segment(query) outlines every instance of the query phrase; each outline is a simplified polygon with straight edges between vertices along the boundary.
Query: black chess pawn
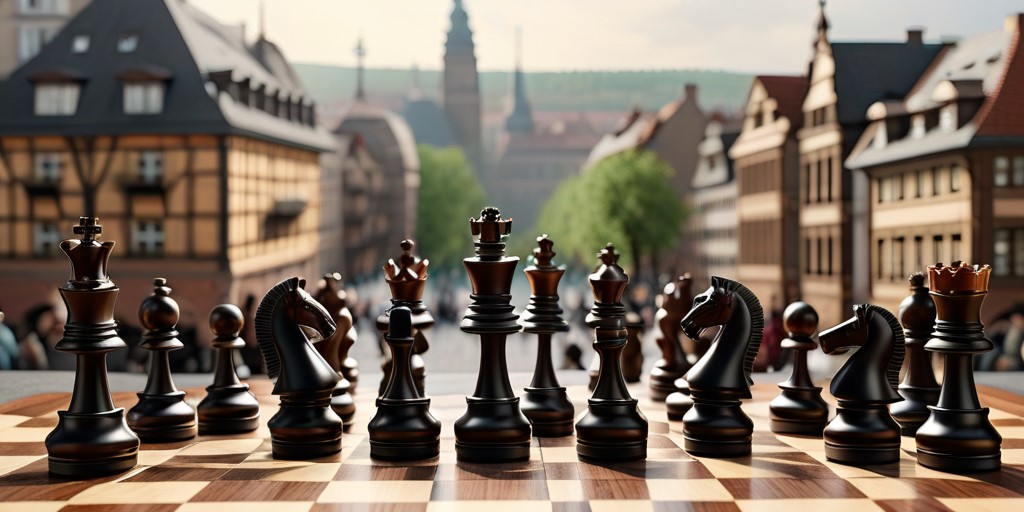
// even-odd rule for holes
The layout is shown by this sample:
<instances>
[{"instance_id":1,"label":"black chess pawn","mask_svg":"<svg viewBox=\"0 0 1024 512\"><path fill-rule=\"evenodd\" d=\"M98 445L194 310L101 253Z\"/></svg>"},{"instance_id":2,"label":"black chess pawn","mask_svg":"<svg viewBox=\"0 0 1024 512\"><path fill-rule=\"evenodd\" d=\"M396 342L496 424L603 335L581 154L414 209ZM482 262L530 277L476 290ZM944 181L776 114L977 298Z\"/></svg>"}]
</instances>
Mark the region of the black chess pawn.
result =
<instances>
[{"instance_id":1,"label":"black chess pawn","mask_svg":"<svg viewBox=\"0 0 1024 512\"><path fill-rule=\"evenodd\" d=\"M171 289L164 278L155 278L154 283L154 292L141 303L139 313L140 323L146 331L140 346L150 351L149 372L144 392L138 393L139 401L127 414L127 422L143 442L170 442L191 439L197 434L196 412L185 401L185 392L178 390L174 385L170 371L169 352L181 348L185 345L177 339L176 325L180 315L178 304L170 297Z\"/></svg>"},{"instance_id":2,"label":"black chess pawn","mask_svg":"<svg viewBox=\"0 0 1024 512\"><path fill-rule=\"evenodd\" d=\"M680 419L689 407L691 403L686 395L689 391L684 380L680 380L692 366L688 360L680 339L681 330L680 323L690 309L692 280L689 274L684 274L666 285L659 299L660 306L654 317L660 332L656 342L661 352L661 358L655 362L650 374L650 398L656 401L665 401L670 395L678 393L668 405L670 419Z\"/></svg>"},{"instance_id":3,"label":"black chess pawn","mask_svg":"<svg viewBox=\"0 0 1024 512\"><path fill-rule=\"evenodd\" d=\"M454 423L457 460L472 462L506 462L528 460L530 453L531 431L530 422L519 408L519 398L514 395L509 379L505 349L507 335L520 331L511 301L510 289L519 258L506 256L504 239L511 233L512 219L502 219L498 208L488 207L482 211L479 219L469 219L474 241L476 257L463 259L472 287L471 301L460 326L464 332L479 335L481 343L481 356L476 387L473 396L467 397L467 412Z\"/></svg>"},{"instance_id":4,"label":"black chess pawn","mask_svg":"<svg viewBox=\"0 0 1024 512\"><path fill-rule=\"evenodd\" d=\"M573 431L574 408L566 393L566 389L559 384L555 373L551 355L551 341L553 333L569 331L569 326L561 316L562 311L558 303L558 284L565 271L565 267L557 267L551 262L554 256L553 243L545 234L537 238L538 247L533 250L534 264L524 270L531 288L531 299L520 321L524 332L536 334L538 341L538 351L533 377L529 387L525 388L520 410L531 420L533 433L536 437L558 437L571 435Z\"/></svg>"},{"instance_id":5,"label":"black chess pawn","mask_svg":"<svg viewBox=\"0 0 1024 512\"><path fill-rule=\"evenodd\" d=\"M49 472L62 477L85 478L126 471L136 466L140 440L129 428L124 417L124 408L114 408L107 381L106 353L127 346L118 336L113 318L115 300L119 290L107 275L107 264L114 242L100 242L95 238L103 231L97 218L82 217L73 232L83 236L81 240L63 240L59 246L72 262L72 278L59 290L68 312L63 338L56 345L56 350L73 353L77 356L77 367L73 392L69 408L58 412L58 424L46 439Z\"/></svg>"},{"instance_id":6,"label":"black chess pawn","mask_svg":"<svg viewBox=\"0 0 1024 512\"><path fill-rule=\"evenodd\" d=\"M904 400L890 405L890 413L900 425L902 436L914 436L917 430L927 419L930 413L929 406L935 406L938 400L940 388L933 373L930 354L925 351L924 347L932 333L936 316L935 305L925 284L925 275L919 272L910 276L910 286L911 294L900 303L899 318L904 330L906 351L904 363L905 375L897 390Z\"/></svg>"},{"instance_id":7,"label":"black chess pawn","mask_svg":"<svg viewBox=\"0 0 1024 512\"><path fill-rule=\"evenodd\" d=\"M270 289L261 301L254 318L255 333L265 362L269 377L276 380L272 393L280 397L280 409L268 422L271 437L273 458L281 459L310 459L331 455L340 451L343 423L330 406L332 393L339 378L338 374L311 345L332 337L337 328L329 313L304 290L305 280L294 277L285 280Z\"/></svg>"},{"instance_id":8,"label":"black chess pawn","mask_svg":"<svg viewBox=\"0 0 1024 512\"><path fill-rule=\"evenodd\" d=\"M817 331L819 318L815 310L806 303L798 301L789 305L783 313L783 323L789 337L782 341L782 348L792 350L793 358L792 372L788 380L778 385L782 391L769 405L770 417L770 430L775 433L796 434L814 436L821 436L824 428L828 422L828 406L821 397L821 388L813 385L807 366L807 352L817 348L817 344L812 338Z\"/></svg>"},{"instance_id":9,"label":"black chess pawn","mask_svg":"<svg viewBox=\"0 0 1024 512\"><path fill-rule=\"evenodd\" d=\"M402 254L397 259L390 259L383 267L391 295L392 307L408 307L412 313L413 337L414 341L410 363L415 383L420 396L425 396L425 365L422 354L430 348L424 332L433 326L435 321L422 300L428 276L429 260L420 258L414 254L416 243L410 239L405 239L401 243ZM379 390L379 396L383 394L389 380L393 362L387 358L382 365L383 374ZM389 324L389 317L385 314L377 318L377 328L382 334L386 334Z\"/></svg>"},{"instance_id":10,"label":"black chess pawn","mask_svg":"<svg viewBox=\"0 0 1024 512\"><path fill-rule=\"evenodd\" d=\"M991 268L987 265L974 267L962 262L954 262L952 266L945 267L940 263L929 267L930 294L936 307L935 329L930 340L925 345L925 350L942 354L945 359L940 396L936 405L931 407L928 419L919 427L915 436L918 462L927 467L943 471L958 473L990 471L998 470L1001 465L1001 437L988 419L989 408L981 407L974 382L972 361L974 356L992 350L994 345L985 335L980 317L983 302L988 293Z\"/></svg>"},{"instance_id":11,"label":"black chess pawn","mask_svg":"<svg viewBox=\"0 0 1024 512\"><path fill-rule=\"evenodd\" d=\"M386 460L414 460L434 457L439 454L439 439L441 424L429 411L430 399L421 396L416 388L410 364L414 342L410 310L404 306L391 309L389 328L384 338L391 351L392 370L383 396L377 399L377 412L368 424L371 457Z\"/></svg>"},{"instance_id":12,"label":"black chess pawn","mask_svg":"<svg viewBox=\"0 0 1024 512\"><path fill-rule=\"evenodd\" d=\"M750 455L753 423L741 408L741 399L751 398L750 390L753 361L760 346L763 330L763 310L757 297L741 283L713 275L710 289L693 298L693 305L681 322L684 334L695 342L702 342L701 332L720 326L708 350L685 375L693 405L683 416L684 449L691 454L713 457L734 457Z\"/></svg>"},{"instance_id":13,"label":"black chess pawn","mask_svg":"<svg viewBox=\"0 0 1024 512\"><path fill-rule=\"evenodd\" d=\"M197 406L200 435L241 433L257 430L259 423L260 409L257 399L249 390L248 384L239 382L234 363L234 350L244 348L245 342L239 337L244 321L244 315L238 307L232 304L222 304L212 309L209 319L210 328L215 337L211 344L216 351L216 359L213 383L206 388L207 394Z\"/></svg>"},{"instance_id":14,"label":"black chess pawn","mask_svg":"<svg viewBox=\"0 0 1024 512\"><path fill-rule=\"evenodd\" d=\"M345 376L344 360L348 350L354 343L353 318L347 307L346 293L341 286L341 275L337 273L328 273L319 281L317 290L313 296L330 314L336 325L337 329L332 336L320 343L313 345L316 349L339 375L339 380L332 392L331 409L342 419L345 432L352 427L356 409L354 400L351 394L352 384Z\"/></svg>"},{"instance_id":15,"label":"black chess pawn","mask_svg":"<svg viewBox=\"0 0 1024 512\"><path fill-rule=\"evenodd\" d=\"M829 460L846 464L863 465L897 462L901 446L899 426L889 413L887 405L902 400L897 390L904 352L903 330L894 314L880 307L868 304L854 305L854 317L818 334L821 347L826 354L843 354L852 349L856 349L830 383L830 392L838 400L836 415L824 429L825 455Z\"/></svg>"},{"instance_id":16,"label":"black chess pawn","mask_svg":"<svg viewBox=\"0 0 1024 512\"><path fill-rule=\"evenodd\" d=\"M639 409L637 399L631 397L622 374L621 355L627 342L624 322L625 308L621 302L623 293L628 283L628 277L617 263L619 256L610 242L598 255L602 264L589 277L595 301L594 307L587 318L587 325L595 329L594 347L601 359L599 378L592 397L588 401L588 410L576 425L577 437L577 453L580 460L599 461L621 461L645 459L647 454L648 422Z\"/></svg>"}]
</instances>

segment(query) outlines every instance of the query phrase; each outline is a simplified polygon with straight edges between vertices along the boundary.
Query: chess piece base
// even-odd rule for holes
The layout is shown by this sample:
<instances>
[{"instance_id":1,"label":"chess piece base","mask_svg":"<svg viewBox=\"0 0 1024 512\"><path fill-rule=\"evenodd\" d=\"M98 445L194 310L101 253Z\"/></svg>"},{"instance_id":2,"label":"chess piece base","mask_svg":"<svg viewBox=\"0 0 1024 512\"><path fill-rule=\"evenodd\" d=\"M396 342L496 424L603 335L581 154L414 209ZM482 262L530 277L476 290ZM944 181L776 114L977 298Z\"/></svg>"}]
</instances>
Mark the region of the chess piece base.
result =
<instances>
[{"instance_id":1,"label":"chess piece base","mask_svg":"<svg viewBox=\"0 0 1024 512\"><path fill-rule=\"evenodd\" d=\"M900 441L899 425L891 417L885 404L865 406L856 408L845 406L841 400L835 417L826 427L823 433L827 458L836 462L853 465L882 464L896 461L899 457Z\"/></svg>"},{"instance_id":2,"label":"chess piece base","mask_svg":"<svg viewBox=\"0 0 1024 512\"><path fill-rule=\"evenodd\" d=\"M222 387L207 386L207 396L197 405L198 425L199 434L204 435L232 434L252 431L257 429L259 425L260 410L257 400L249 391L249 386L241 383Z\"/></svg>"},{"instance_id":3,"label":"chess piece base","mask_svg":"<svg viewBox=\"0 0 1024 512\"><path fill-rule=\"evenodd\" d=\"M685 414L683 419L684 449L691 454L709 457L736 457L750 454L753 422L741 409L739 400L710 401L695 399L693 408Z\"/></svg>"},{"instance_id":4,"label":"chess piece base","mask_svg":"<svg viewBox=\"0 0 1024 512\"><path fill-rule=\"evenodd\" d=\"M454 423L457 460L471 462L507 462L528 460L530 452L531 428L528 418L519 410L519 397L503 398L489 398L467 397L467 412Z\"/></svg>"},{"instance_id":5,"label":"chess piece base","mask_svg":"<svg viewBox=\"0 0 1024 512\"><path fill-rule=\"evenodd\" d=\"M654 401L659 402L665 401L668 396L678 390L675 384L676 380L683 377L686 371L674 371L670 369L662 368L655 366L651 371L650 375L649 392L649 398Z\"/></svg>"},{"instance_id":6,"label":"chess piece base","mask_svg":"<svg viewBox=\"0 0 1024 512\"><path fill-rule=\"evenodd\" d=\"M611 400L589 399L588 404L588 411L579 421L576 426L577 438L577 453L580 460L601 461L617 461L645 459L649 426L647 421L639 410L636 399L622 400Z\"/></svg>"},{"instance_id":7,"label":"chess piece base","mask_svg":"<svg viewBox=\"0 0 1024 512\"><path fill-rule=\"evenodd\" d=\"M152 395L144 393L137 393L140 402L127 412L127 421L130 427L144 443L158 443L175 442L194 438L197 434L196 412L184 401L185 394L182 390L173 393Z\"/></svg>"},{"instance_id":8,"label":"chess piece base","mask_svg":"<svg viewBox=\"0 0 1024 512\"><path fill-rule=\"evenodd\" d=\"M1001 464L1001 437L988 420L989 408L970 410L950 410L932 406L930 418L918 429L915 439L917 446L918 462L929 468L955 473L967 473L999 470Z\"/></svg>"},{"instance_id":9,"label":"chess piece base","mask_svg":"<svg viewBox=\"0 0 1024 512\"><path fill-rule=\"evenodd\" d=\"M680 391L676 391L667 396L665 400L668 419L671 421L682 421L685 415L693 407L693 402L689 395Z\"/></svg>"},{"instance_id":10,"label":"chess piece base","mask_svg":"<svg viewBox=\"0 0 1024 512\"><path fill-rule=\"evenodd\" d=\"M339 432L339 436L335 439L319 441L299 442L300 443L286 441L272 437L272 455L274 459L291 460L308 460L332 455L341 451L341 437Z\"/></svg>"},{"instance_id":11,"label":"chess piece base","mask_svg":"<svg viewBox=\"0 0 1024 512\"><path fill-rule=\"evenodd\" d=\"M49 472L54 475L73 478L89 478L126 471L136 466L139 443L138 437L129 429L124 417L124 408L118 408L107 412L86 414L77 414L66 411L58 411L59 420L58 425L47 437L45 443L49 455L48 460Z\"/></svg>"},{"instance_id":12,"label":"chess piece base","mask_svg":"<svg viewBox=\"0 0 1024 512\"><path fill-rule=\"evenodd\" d=\"M930 413L928 406L937 404L940 388L922 388L906 386L900 386L899 391L905 400L890 405L890 413L900 426L902 436L914 437L919 427L928 419Z\"/></svg>"},{"instance_id":13,"label":"chess piece base","mask_svg":"<svg viewBox=\"0 0 1024 512\"><path fill-rule=\"evenodd\" d=\"M574 407L568 398L564 387L539 388L526 387L522 398L521 407L522 412L531 421L533 437L563 437L573 434Z\"/></svg>"},{"instance_id":14,"label":"chess piece base","mask_svg":"<svg viewBox=\"0 0 1024 512\"><path fill-rule=\"evenodd\" d=\"M342 421L343 425L343 431L348 432L354 422L354 418L356 410L354 400L349 391L347 390L341 394L336 394L331 398L330 407L339 417Z\"/></svg>"},{"instance_id":15,"label":"chess piece base","mask_svg":"<svg viewBox=\"0 0 1024 512\"><path fill-rule=\"evenodd\" d=\"M368 425L371 458L386 460L416 460L433 458L439 454L441 423L429 412L430 398L399 399L377 398L377 412Z\"/></svg>"},{"instance_id":16,"label":"chess piece base","mask_svg":"<svg viewBox=\"0 0 1024 512\"><path fill-rule=\"evenodd\" d=\"M770 402L769 406L770 414L770 431L776 433L805 435L820 437L828 421L828 406L820 396L821 387L803 388L784 387L780 385L782 393Z\"/></svg>"},{"instance_id":17,"label":"chess piece base","mask_svg":"<svg viewBox=\"0 0 1024 512\"><path fill-rule=\"evenodd\" d=\"M281 408L267 423L271 434L273 457L279 459L302 460L322 457L341 451L342 421L329 406L331 388L328 389L304 394L300 396L281 396Z\"/></svg>"},{"instance_id":18,"label":"chess piece base","mask_svg":"<svg viewBox=\"0 0 1024 512\"><path fill-rule=\"evenodd\" d=\"M845 446L835 444L825 441L825 452L826 458L830 461L850 465L868 465L894 463L898 461L900 451L899 446L863 446L857 445Z\"/></svg>"}]
</instances>

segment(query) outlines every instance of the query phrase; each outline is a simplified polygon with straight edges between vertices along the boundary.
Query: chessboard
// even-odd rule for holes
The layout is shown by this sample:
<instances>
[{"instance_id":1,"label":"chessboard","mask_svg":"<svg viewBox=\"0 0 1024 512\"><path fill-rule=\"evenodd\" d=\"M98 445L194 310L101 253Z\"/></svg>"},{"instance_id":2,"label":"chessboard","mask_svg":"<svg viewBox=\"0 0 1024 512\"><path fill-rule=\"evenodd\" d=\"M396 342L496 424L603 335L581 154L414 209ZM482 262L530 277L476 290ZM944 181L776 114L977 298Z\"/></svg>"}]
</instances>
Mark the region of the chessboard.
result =
<instances>
[{"instance_id":1,"label":"chessboard","mask_svg":"<svg viewBox=\"0 0 1024 512\"><path fill-rule=\"evenodd\" d=\"M343 450L335 456L311 461L273 460L266 422L278 407L267 380L249 381L262 406L262 428L246 435L206 436L175 444L142 444L138 467L124 474L83 481L64 480L48 476L44 438L57 422L56 410L67 407L69 394L41 394L0 405L0 512L172 512L426 511L459 510L492 512L513 511L801 511L854 512L912 510L999 511L1024 510L1024 396L980 386L982 403L991 408L990 418L1003 437L1001 471L972 475L956 475L930 470L915 463L913 438L905 438L899 463L866 467L845 466L826 461L822 439L771 434L768 430L768 402L779 392L775 386L757 384L743 408L755 423L752 455L734 459L695 458L682 451L681 423L667 421L663 405L647 400L645 384L630 385L650 423L647 460L629 463L593 464L577 461L574 438L534 439L530 461L512 464L471 464L456 462L452 424L465 410L464 396L432 396L432 411L443 423L441 454L437 458L413 463L391 463L372 460L365 428L375 409L371 388L364 384L357 391L357 419L352 431L343 437ZM578 414L584 412L588 392L582 385L568 388ZM129 408L136 400L131 393L114 393L115 404ZM193 405L203 396L203 389L187 389Z\"/></svg>"}]
</instances>

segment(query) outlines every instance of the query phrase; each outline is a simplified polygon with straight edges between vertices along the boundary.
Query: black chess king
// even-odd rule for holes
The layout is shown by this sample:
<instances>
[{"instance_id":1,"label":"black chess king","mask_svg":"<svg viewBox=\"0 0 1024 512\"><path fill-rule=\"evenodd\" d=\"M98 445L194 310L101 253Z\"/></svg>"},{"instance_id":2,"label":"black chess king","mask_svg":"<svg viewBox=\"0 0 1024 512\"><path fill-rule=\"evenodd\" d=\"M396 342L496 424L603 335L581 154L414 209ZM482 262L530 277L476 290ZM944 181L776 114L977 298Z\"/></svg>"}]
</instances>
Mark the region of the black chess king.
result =
<instances>
[{"instance_id":1,"label":"black chess king","mask_svg":"<svg viewBox=\"0 0 1024 512\"><path fill-rule=\"evenodd\" d=\"M97 218L82 217L73 232L83 236L81 240L64 240L59 246L71 261L72 269L71 279L59 290L68 312L63 338L56 345L57 350L74 353L77 357L76 377L69 410L58 411L58 425L45 439L50 473L64 477L87 478L129 470L136 465L140 440L127 426L123 408L114 408L108 385L106 361L107 353L127 346L119 337L113 317L115 302L119 289L107 276L107 266L114 242L100 242L95 238L103 231Z\"/></svg>"}]
</instances>

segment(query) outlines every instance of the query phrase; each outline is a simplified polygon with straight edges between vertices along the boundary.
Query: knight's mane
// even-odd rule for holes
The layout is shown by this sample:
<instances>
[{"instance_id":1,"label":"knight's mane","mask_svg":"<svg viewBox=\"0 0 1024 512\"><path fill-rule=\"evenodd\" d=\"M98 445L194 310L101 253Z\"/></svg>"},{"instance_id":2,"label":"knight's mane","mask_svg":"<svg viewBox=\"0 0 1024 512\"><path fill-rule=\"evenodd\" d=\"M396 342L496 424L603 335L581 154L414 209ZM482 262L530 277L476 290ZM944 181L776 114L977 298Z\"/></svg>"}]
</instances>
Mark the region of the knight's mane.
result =
<instances>
[{"instance_id":1,"label":"knight's mane","mask_svg":"<svg viewBox=\"0 0 1024 512\"><path fill-rule=\"evenodd\" d=\"M736 293L748 308L750 315L751 331L744 358L744 374L748 384L752 382L751 376L755 359L763 338L764 322L763 308L754 293L742 284L725 278L715 277L723 288Z\"/></svg>"},{"instance_id":2,"label":"knight's mane","mask_svg":"<svg viewBox=\"0 0 1024 512\"><path fill-rule=\"evenodd\" d=\"M258 345L265 361L268 378L275 379L280 373L280 358L274 342L273 327L273 312L283 296L297 285L291 282L297 278L290 278L276 285L268 291L258 306L254 319L254 329Z\"/></svg>"},{"instance_id":3,"label":"knight's mane","mask_svg":"<svg viewBox=\"0 0 1024 512\"><path fill-rule=\"evenodd\" d=\"M886 376L892 389L896 392L899 382L899 374L905 354L905 340L903 328L896 316L888 310L882 307L868 304L867 311L873 311L883 318L889 325L893 334L893 343L892 352L887 365Z\"/></svg>"}]
</instances>

